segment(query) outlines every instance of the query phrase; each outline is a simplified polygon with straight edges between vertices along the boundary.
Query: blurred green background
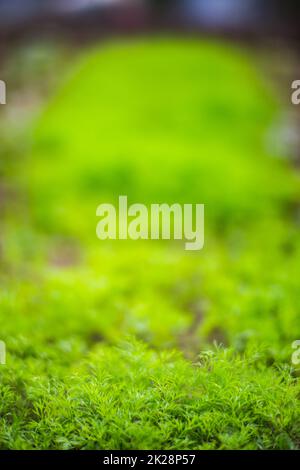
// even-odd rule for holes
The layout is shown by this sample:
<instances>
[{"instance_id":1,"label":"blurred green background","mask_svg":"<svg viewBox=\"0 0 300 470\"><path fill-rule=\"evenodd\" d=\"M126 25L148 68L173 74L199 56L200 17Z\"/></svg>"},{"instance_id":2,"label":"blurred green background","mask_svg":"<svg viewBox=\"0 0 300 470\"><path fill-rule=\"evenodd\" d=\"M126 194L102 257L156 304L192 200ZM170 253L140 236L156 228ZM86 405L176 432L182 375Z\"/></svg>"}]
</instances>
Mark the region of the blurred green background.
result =
<instances>
[{"instance_id":1,"label":"blurred green background","mask_svg":"<svg viewBox=\"0 0 300 470\"><path fill-rule=\"evenodd\" d=\"M7 345L7 365L1 367L0 448L189 448L298 448L300 427L298 370L291 364L292 342L300 337L299 263L300 259L299 217L299 176L297 167L284 153L285 146L277 146L276 124L283 110L274 84L267 76L253 49L214 39L184 38L168 34L106 41L79 50L56 42L30 43L3 60L1 76L10 87L8 104L1 108L0 124L1 144L0 190L1 198L0 338ZM96 207L103 202L116 202L120 194L127 194L130 203L205 203L205 246L201 252L186 252L179 241L101 241L96 238Z\"/></svg>"}]
</instances>

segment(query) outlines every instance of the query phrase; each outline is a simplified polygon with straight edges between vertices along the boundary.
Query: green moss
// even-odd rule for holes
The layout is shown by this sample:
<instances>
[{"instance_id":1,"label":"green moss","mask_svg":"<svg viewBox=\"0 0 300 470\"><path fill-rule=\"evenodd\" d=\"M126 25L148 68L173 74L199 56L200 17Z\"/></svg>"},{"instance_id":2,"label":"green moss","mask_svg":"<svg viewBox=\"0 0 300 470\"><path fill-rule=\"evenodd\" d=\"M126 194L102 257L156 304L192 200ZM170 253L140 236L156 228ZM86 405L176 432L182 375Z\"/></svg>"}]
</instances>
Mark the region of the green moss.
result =
<instances>
[{"instance_id":1,"label":"green moss","mask_svg":"<svg viewBox=\"0 0 300 470\"><path fill-rule=\"evenodd\" d=\"M299 383L291 363L291 342L300 337L299 275L300 245L297 217L297 172L283 159L275 159L266 145L266 137L279 108L247 53L217 43L191 40L151 39L121 44L115 43L84 53L34 124L30 149L20 160L25 137L3 146L3 179L18 188L19 196L5 213L1 239L0 339L7 344L7 365L0 368L0 444L1 448L83 449L96 448L275 449L299 447ZM197 202L206 204L206 240L203 252L187 253L180 241L99 242L95 233L97 204L116 200L121 193L129 195L129 202Z\"/></svg>"},{"instance_id":2,"label":"green moss","mask_svg":"<svg viewBox=\"0 0 300 470\"><path fill-rule=\"evenodd\" d=\"M51 368L41 372L38 358L30 363L30 374L22 375L20 364L15 364L1 386L1 393L6 399L6 405L2 405L3 447L17 448L60 449L250 449L258 448L271 449L295 448L299 434L299 385L289 375L289 371L263 367L258 356L255 360L249 357L237 358L229 351L218 350L200 356L198 363L192 365L173 353L156 353L131 340L120 348L98 347L79 365L74 365L67 377L60 372L49 378Z\"/></svg>"}]
</instances>

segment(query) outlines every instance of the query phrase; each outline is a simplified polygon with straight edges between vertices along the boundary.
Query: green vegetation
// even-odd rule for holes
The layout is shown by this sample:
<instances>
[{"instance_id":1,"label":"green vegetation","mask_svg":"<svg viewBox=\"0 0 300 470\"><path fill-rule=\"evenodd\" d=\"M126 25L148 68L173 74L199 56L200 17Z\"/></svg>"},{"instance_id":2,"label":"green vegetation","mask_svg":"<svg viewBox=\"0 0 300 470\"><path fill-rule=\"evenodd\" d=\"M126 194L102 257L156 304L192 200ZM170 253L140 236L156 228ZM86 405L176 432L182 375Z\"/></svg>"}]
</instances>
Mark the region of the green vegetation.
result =
<instances>
[{"instance_id":1,"label":"green vegetation","mask_svg":"<svg viewBox=\"0 0 300 470\"><path fill-rule=\"evenodd\" d=\"M177 449L299 449L300 415L298 371L291 365L291 343L300 337L300 288L299 185L297 172L285 159L276 157L266 138L279 110L275 99L248 55L227 45L205 41L154 39L102 46L84 53L67 72L67 78L31 125L22 134L2 117L0 132L4 139L1 151L0 188L8 188L1 204L0 337L7 345L7 365L0 367L0 447L19 449ZM96 237L96 206L102 202L116 202L120 194L128 195L129 203L180 202L206 204L206 243L202 252L186 252L181 241L99 241Z\"/></svg>"}]
</instances>

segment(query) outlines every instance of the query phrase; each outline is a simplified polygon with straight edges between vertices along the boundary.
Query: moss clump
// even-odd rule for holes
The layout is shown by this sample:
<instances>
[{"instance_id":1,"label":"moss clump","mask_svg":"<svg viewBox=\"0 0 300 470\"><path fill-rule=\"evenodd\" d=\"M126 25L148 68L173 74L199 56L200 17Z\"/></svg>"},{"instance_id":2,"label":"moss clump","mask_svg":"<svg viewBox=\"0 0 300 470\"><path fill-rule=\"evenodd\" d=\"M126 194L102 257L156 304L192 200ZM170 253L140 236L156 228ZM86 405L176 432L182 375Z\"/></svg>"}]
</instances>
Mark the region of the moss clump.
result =
<instances>
[{"instance_id":1,"label":"moss clump","mask_svg":"<svg viewBox=\"0 0 300 470\"><path fill-rule=\"evenodd\" d=\"M0 443L1 448L70 449L109 448L263 449L299 447L299 383L291 364L291 343L300 337L299 282L300 243L296 216L297 174L284 160L274 159L266 147L266 134L277 112L277 104L264 85L251 59L243 52L219 43L155 39L123 44L116 43L86 52L34 125L32 147L25 160L15 162L5 174L5 181L17 185L22 198L14 203L14 211L6 213L1 236L3 245L0 299L1 338L7 345L7 366L1 366ZM97 205L102 202L116 202L119 194L127 194L130 203L181 202L206 204L206 244L203 252L187 253L180 243L163 241L101 242L95 236Z\"/></svg>"}]
</instances>

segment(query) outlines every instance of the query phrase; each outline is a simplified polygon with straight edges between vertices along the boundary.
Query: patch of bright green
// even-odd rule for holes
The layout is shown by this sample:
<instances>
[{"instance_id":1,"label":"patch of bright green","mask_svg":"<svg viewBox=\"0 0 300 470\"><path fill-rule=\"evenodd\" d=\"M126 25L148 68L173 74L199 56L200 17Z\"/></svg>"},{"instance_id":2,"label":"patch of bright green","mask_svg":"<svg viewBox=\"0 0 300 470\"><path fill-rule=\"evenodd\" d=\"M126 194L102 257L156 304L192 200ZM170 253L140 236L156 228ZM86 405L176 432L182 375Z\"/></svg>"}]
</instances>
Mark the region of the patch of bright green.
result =
<instances>
[{"instance_id":1,"label":"patch of bright green","mask_svg":"<svg viewBox=\"0 0 300 470\"><path fill-rule=\"evenodd\" d=\"M299 291L300 240L297 213L297 173L283 160L275 159L266 145L266 137L279 109L249 56L230 47L211 42L155 39L102 46L84 54L71 71L65 83L45 107L34 127L31 152L11 166L7 163L14 152L12 145L3 148L3 179L19 189L13 212L6 211L1 237L3 249L0 272L0 338L7 344L7 365L0 368L0 448L212 449L299 448L300 418L298 372L291 367L291 342L300 338ZM186 253L182 242L100 242L96 237L96 207L100 202L117 201L119 194L127 194L130 202L196 202L206 204L206 240L203 252Z\"/></svg>"},{"instance_id":2,"label":"patch of bright green","mask_svg":"<svg viewBox=\"0 0 300 470\"><path fill-rule=\"evenodd\" d=\"M59 371L53 377L51 368L41 371L41 361L34 357L28 363L28 374L22 374L22 363L17 361L9 374L5 374L0 389L2 397L1 408L2 447L49 449L278 449L294 449L299 436L299 385L289 375L288 370L265 369L260 363L260 356L237 358L230 352L216 351L201 355L197 364L191 365L173 353L156 353L132 341L118 350L105 347L98 348L79 366L75 366L66 377Z\"/></svg>"},{"instance_id":3,"label":"patch of bright green","mask_svg":"<svg viewBox=\"0 0 300 470\"><path fill-rule=\"evenodd\" d=\"M274 117L274 101L260 81L256 70L243 53L218 44L191 41L157 40L107 46L92 51L77 64L75 72L49 104L38 123L34 136L34 149L28 165L29 174L25 173L33 200L32 208L35 222L46 230L84 236L89 239L94 238L94 210L100 202L110 200L117 201L118 195L127 194L130 202L205 202L207 212L207 223L228 225L233 221L248 220L276 213L295 189L295 182L283 162L271 158L267 153L267 133Z\"/></svg>"}]
</instances>

